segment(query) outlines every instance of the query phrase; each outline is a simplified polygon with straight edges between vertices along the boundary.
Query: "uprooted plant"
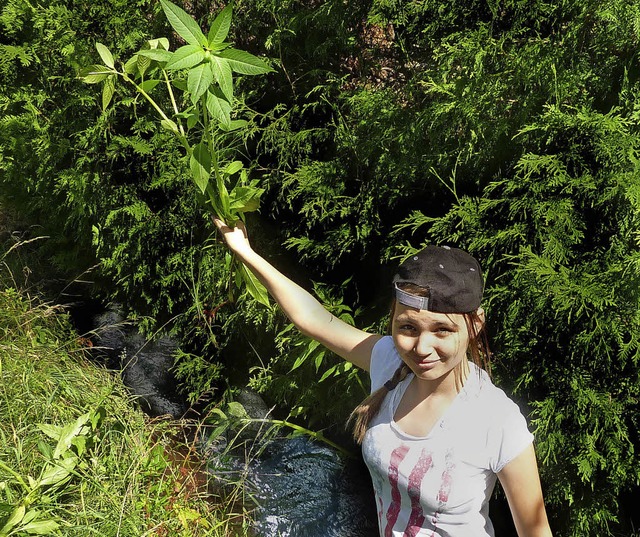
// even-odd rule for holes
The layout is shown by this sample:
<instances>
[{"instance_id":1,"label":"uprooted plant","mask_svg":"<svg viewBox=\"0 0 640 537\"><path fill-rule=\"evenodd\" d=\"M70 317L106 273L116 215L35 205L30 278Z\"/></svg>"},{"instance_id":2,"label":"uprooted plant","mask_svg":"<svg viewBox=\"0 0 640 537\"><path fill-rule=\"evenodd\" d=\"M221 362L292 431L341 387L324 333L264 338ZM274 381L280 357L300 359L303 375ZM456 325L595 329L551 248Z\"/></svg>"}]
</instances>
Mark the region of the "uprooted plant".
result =
<instances>
[{"instance_id":1,"label":"uprooted plant","mask_svg":"<svg viewBox=\"0 0 640 537\"><path fill-rule=\"evenodd\" d=\"M159 117L160 125L175 135L183 147L188 158L190 174L198 196L207 211L233 225L247 213L257 209L263 189L259 187L257 179L251 179L242 162L228 157L228 148L222 146L223 134L247 128L247 121L237 116L237 101L234 97L234 73L245 75L265 74L273 70L268 64L250 53L234 48L227 41L232 19L232 4L228 5L216 16L206 37L196 21L182 9L168 0L161 0L161 4L169 23L186 44L171 52L167 36L149 40L125 63L117 63L109 49L99 42L95 45L104 65L90 65L79 74L84 82L92 84L103 83L102 106L106 111L116 94L116 81L121 80L135 88L136 92L148 101ZM240 288L244 285L251 296L265 305L269 305L266 291L257 279L240 263L234 260L230 267L235 274L235 285ZM152 95L158 85L165 85L171 108L166 111Z\"/></svg>"}]
</instances>

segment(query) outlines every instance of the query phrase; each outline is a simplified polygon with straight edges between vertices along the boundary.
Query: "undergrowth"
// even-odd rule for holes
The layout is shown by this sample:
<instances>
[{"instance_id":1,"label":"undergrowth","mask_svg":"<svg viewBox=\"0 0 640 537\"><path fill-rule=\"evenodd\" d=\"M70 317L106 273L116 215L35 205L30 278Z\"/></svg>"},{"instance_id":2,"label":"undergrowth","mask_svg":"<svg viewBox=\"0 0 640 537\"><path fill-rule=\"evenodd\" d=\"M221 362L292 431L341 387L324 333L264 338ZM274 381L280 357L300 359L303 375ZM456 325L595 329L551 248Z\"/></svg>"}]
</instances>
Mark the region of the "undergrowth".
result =
<instances>
[{"instance_id":1,"label":"undergrowth","mask_svg":"<svg viewBox=\"0 0 640 537\"><path fill-rule=\"evenodd\" d=\"M41 303L12 287L0 275L0 536L40 534L72 536L180 536L184 537L246 535L248 522L242 505L233 494L222 497L210 487L205 472L201 471L193 447L184 440L184 423L165 420L151 420L136 408L118 376L87 362L79 337L73 331L65 314L59 307Z\"/></svg>"}]
</instances>

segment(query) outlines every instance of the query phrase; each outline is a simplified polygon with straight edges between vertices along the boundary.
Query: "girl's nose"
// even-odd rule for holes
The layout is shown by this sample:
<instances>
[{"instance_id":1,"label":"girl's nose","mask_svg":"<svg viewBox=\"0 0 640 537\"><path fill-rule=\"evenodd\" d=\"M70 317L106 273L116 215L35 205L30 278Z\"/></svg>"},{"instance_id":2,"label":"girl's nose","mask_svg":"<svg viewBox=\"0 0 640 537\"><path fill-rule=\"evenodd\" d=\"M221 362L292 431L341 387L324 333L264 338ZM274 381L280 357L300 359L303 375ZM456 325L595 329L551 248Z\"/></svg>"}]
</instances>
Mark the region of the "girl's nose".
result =
<instances>
[{"instance_id":1,"label":"girl's nose","mask_svg":"<svg viewBox=\"0 0 640 537\"><path fill-rule=\"evenodd\" d=\"M423 333L419 335L414 348L415 353L421 356L427 356L433 353L433 339L432 334L427 333Z\"/></svg>"}]
</instances>

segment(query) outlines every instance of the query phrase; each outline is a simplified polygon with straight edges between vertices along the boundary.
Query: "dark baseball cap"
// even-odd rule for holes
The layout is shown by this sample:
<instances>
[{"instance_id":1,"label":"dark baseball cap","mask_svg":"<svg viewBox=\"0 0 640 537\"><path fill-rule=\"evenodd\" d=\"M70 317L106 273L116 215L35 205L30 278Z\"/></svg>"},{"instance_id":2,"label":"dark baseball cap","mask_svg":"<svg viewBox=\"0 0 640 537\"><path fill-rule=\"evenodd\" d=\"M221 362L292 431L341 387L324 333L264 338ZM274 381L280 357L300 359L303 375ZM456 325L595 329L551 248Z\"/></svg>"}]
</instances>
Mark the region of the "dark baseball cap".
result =
<instances>
[{"instance_id":1,"label":"dark baseball cap","mask_svg":"<svg viewBox=\"0 0 640 537\"><path fill-rule=\"evenodd\" d=\"M430 245L405 260L399 267L393 281L395 296L399 303L413 308L441 313L467 313L477 310L480 306L484 287L481 268L477 260L469 254L461 249L445 246ZM405 282L424 288L426 296L420 296L406 292L401 287Z\"/></svg>"}]
</instances>

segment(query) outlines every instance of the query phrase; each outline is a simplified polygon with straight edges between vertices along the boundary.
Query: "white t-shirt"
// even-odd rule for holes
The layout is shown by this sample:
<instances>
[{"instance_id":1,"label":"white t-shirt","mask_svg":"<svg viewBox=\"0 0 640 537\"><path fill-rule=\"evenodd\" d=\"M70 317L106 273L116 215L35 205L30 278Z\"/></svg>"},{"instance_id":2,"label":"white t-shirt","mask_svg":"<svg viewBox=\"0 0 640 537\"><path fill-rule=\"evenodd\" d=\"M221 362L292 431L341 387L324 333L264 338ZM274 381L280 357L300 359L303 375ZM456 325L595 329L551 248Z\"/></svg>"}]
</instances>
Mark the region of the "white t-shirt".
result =
<instances>
[{"instance_id":1,"label":"white t-shirt","mask_svg":"<svg viewBox=\"0 0 640 537\"><path fill-rule=\"evenodd\" d=\"M488 515L488 505L496 480L496 474L530 444L533 438L517 405L492 383L485 371L470 363L471 370L461 391L426 437L416 437L403 433L393 419L396 409L414 375L410 374L387 395L378 414L373 419L363 441L363 457L371 473L376 499L381 537L494 537L494 530ZM389 379L402 362L391 337L386 336L376 343L372 353L370 372L373 393Z\"/></svg>"}]
</instances>

